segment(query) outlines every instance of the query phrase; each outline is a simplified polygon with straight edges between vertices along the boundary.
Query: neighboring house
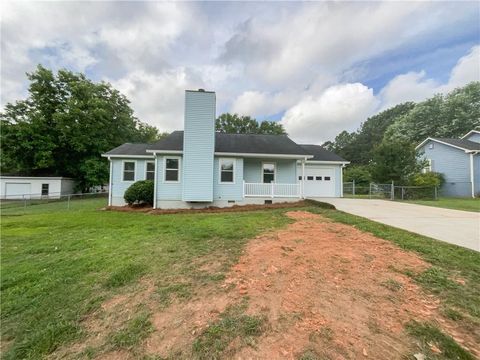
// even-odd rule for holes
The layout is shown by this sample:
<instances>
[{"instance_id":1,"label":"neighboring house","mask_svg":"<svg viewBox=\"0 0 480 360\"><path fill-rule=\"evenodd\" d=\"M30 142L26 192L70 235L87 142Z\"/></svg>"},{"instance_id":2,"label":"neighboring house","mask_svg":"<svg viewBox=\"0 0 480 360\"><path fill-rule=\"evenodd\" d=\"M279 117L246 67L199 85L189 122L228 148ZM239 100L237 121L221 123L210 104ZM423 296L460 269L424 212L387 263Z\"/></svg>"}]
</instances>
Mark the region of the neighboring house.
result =
<instances>
[{"instance_id":1,"label":"neighboring house","mask_svg":"<svg viewBox=\"0 0 480 360\"><path fill-rule=\"evenodd\" d=\"M124 205L124 192L135 181L149 179L155 181L154 208L185 208L215 206L221 207L248 204L261 204L274 202L295 201L301 198L314 196L337 197L342 196L342 169L348 162L316 145L298 145L285 135L228 134L215 132L215 117L216 98L215 93L203 90L193 91L186 90L184 131L175 131L165 138L153 144L124 144L104 154L110 161L110 174L109 205Z\"/></svg>"},{"instance_id":2,"label":"neighboring house","mask_svg":"<svg viewBox=\"0 0 480 360\"><path fill-rule=\"evenodd\" d=\"M433 138L429 137L415 148L423 154L423 158L427 160L429 166L423 171L431 171L441 173L445 176L445 183L442 189L442 195L456 197L474 197L480 195L480 131L476 130L472 130L460 139L450 138Z\"/></svg>"},{"instance_id":3,"label":"neighboring house","mask_svg":"<svg viewBox=\"0 0 480 360\"><path fill-rule=\"evenodd\" d=\"M37 198L45 198L47 197L52 199L59 198L63 195L73 194L75 182L73 179L62 177L45 177L11 176L5 175L0 177L0 199L21 199L26 198L30 199Z\"/></svg>"}]
</instances>

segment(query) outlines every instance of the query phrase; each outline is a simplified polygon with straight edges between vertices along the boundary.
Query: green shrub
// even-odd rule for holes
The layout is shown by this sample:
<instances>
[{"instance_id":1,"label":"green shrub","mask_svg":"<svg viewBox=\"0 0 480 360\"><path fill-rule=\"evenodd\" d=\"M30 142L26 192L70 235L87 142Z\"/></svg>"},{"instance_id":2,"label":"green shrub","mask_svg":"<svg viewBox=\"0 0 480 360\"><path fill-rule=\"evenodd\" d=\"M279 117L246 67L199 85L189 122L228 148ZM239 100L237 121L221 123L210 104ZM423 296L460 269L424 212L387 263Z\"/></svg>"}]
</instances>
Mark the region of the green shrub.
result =
<instances>
[{"instance_id":1,"label":"green shrub","mask_svg":"<svg viewBox=\"0 0 480 360\"><path fill-rule=\"evenodd\" d=\"M124 196L124 200L130 205L137 203L138 204L142 204L147 203L145 204L153 205L154 195L154 182L150 180L141 180L143 181L138 181L131 185L125 192Z\"/></svg>"},{"instance_id":2,"label":"green shrub","mask_svg":"<svg viewBox=\"0 0 480 360\"><path fill-rule=\"evenodd\" d=\"M418 173L413 175L411 179L411 185L418 186L432 187L436 186L437 187L441 187L445 181L443 174L434 172L428 172L426 173Z\"/></svg>"}]
</instances>

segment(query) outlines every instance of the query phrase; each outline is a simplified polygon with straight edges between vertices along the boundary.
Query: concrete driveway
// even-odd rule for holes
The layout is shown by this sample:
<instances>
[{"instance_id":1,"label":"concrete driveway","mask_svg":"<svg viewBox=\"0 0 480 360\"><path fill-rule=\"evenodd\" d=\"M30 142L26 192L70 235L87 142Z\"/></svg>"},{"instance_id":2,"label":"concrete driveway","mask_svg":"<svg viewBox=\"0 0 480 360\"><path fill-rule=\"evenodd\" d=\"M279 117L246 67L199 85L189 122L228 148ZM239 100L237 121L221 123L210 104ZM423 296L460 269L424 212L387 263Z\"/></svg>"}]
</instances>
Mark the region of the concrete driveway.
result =
<instances>
[{"instance_id":1,"label":"concrete driveway","mask_svg":"<svg viewBox=\"0 0 480 360\"><path fill-rule=\"evenodd\" d=\"M480 251L480 213L440 208L382 200L335 198L314 198L316 200L332 204L339 210L362 217L399 228L457 245L478 251Z\"/></svg>"}]
</instances>

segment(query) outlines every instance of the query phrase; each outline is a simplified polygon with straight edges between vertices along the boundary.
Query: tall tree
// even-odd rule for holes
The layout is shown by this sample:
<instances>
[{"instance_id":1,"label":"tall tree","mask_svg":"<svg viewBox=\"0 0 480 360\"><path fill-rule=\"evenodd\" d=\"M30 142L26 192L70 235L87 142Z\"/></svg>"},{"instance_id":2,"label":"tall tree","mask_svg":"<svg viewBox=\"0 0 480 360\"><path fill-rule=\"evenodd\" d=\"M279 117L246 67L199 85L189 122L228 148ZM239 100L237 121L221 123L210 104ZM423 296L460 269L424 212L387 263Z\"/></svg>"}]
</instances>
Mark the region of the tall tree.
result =
<instances>
[{"instance_id":1,"label":"tall tree","mask_svg":"<svg viewBox=\"0 0 480 360\"><path fill-rule=\"evenodd\" d=\"M248 116L241 116L237 114L223 113L216 120L216 130L220 132L227 133L254 134L272 134L277 135L286 134L282 124L272 121L264 121L260 123L255 119Z\"/></svg>"},{"instance_id":2,"label":"tall tree","mask_svg":"<svg viewBox=\"0 0 480 360\"><path fill-rule=\"evenodd\" d=\"M56 74L40 65L33 73L27 74L30 84L27 99L8 104L0 115L1 125L1 133L2 171L14 171L29 175L48 175L67 176L77 179L82 189L106 182L108 178L107 161L99 156L104 152L125 142L144 142L153 140L159 136L158 131L154 128L138 121L134 116L128 100L108 83L94 83L81 74L61 70Z\"/></svg>"}]
</instances>

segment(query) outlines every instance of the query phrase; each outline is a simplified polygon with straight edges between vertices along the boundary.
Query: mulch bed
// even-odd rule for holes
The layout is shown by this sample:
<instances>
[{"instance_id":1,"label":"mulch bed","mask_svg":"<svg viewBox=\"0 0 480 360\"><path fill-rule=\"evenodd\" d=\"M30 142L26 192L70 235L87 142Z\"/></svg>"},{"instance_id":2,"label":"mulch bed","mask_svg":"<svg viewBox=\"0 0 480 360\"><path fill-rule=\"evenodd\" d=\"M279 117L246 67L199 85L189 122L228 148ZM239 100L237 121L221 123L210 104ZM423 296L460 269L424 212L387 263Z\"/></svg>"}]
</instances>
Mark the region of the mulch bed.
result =
<instances>
[{"instance_id":1,"label":"mulch bed","mask_svg":"<svg viewBox=\"0 0 480 360\"><path fill-rule=\"evenodd\" d=\"M248 205L236 205L229 207L211 207L195 209L154 209L149 206L139 205L127 206L111 206L104 208L107 210L126 212L139 212L157 215L168 214L191 213L212 213L235 212L243 212L259 210L302 207L311 206L312 202L308 201L286 202L270 204L264 204L256 205L252 204Z\"/></svg>"}]
</instances>

